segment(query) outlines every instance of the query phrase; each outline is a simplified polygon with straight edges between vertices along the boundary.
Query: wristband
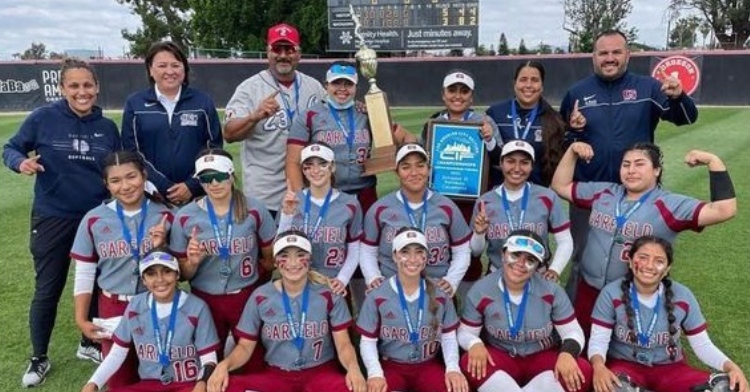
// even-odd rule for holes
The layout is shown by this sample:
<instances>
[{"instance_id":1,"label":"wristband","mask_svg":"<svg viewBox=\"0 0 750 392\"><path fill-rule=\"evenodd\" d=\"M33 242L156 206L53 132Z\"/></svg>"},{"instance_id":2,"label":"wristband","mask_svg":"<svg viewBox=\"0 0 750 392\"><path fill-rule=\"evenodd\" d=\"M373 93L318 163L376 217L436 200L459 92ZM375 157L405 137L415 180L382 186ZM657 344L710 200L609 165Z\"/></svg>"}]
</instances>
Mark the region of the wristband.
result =
<instances>
[{"instance_id":1,"label":"wristband","mask_svg":"<svg viewBox=\"0 0 750 392\"><path fill-rule=\"evenodd\" d=\"M200 381L207 382L216 368L216 364L210 363L205 365L201 368L201 372L199 376L198 381Z\"/></svg>"},{"instance_id":2,"label":"wristband","mask_svg":"<svg viewBox=\"0 0 750 392\"><path fill-rule=\"evenodd\" d=\"M574 357L574 359L578 357L581 351L581 346L576 340L572 339L565 339L562 343L560 350L560 352L564 352L568 353Z\"/></svg>"},{"instance_id":3,"label":"wristband","mask_svg":"<svg viewBox=\"0 0 750 392\"><path fill-rule=\"evenodd\" d=\"M718 201L736 198L734 187L727 170L723 171L709 171L710 198L712 202Z\"/></svg>"}]
</instances>

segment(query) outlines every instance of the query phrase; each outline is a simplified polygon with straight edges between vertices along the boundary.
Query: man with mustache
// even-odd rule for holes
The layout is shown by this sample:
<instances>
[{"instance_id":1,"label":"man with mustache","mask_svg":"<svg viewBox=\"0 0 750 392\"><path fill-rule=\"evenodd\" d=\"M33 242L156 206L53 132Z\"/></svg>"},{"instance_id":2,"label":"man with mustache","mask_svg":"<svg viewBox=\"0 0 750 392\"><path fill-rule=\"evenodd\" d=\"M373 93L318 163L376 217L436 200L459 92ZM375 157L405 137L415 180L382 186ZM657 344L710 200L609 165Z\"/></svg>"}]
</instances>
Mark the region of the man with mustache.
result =
<instances>
[{"instance_id":1,"label":"man with mustache","mask_svg":"<svg viewBox=\"0 0 750 392\"><path fill-rule=\"evenodd\" d=\"M321 84L315 79L296 70L301 56L299 31L291 25L282 23L269 28L267 35L267 56L269 68L258 73L245 80L239 85L227 105L223 138L228 142L242 142L241 156L244 194L259 199L274 217L280 205L286 190L286 179L284 174L287 138L290 127L295 116L322 99L326 93Z\"/></svg>"},{"instance_id":2,"label":"man with mustache","mask_svg":"<svg viewBox=\"0 0 750 392\"><path fill-rule=\"evenodd\" d=\"M567 142L582 141L591 145L595 153L591 162L578 162L575 174L575 181L591 181L620 182L619 169L625 150L638 142L654 142L654 132L660 120L666 120L679 126L694 123L698 115L695 103L683 90L679 78L662 74L658 80L650 76L638 75L627 70L630 54L626 35L618 30L606 30L596 36L593 54L593 75L579 81L570 88L561 103L560 112L568 125ZM588 227L589 211L570 205L571 233L574 240L573 271L565 288L573 300L578 279L578 261L586 242Z\"/></svg>"}]
</instances>

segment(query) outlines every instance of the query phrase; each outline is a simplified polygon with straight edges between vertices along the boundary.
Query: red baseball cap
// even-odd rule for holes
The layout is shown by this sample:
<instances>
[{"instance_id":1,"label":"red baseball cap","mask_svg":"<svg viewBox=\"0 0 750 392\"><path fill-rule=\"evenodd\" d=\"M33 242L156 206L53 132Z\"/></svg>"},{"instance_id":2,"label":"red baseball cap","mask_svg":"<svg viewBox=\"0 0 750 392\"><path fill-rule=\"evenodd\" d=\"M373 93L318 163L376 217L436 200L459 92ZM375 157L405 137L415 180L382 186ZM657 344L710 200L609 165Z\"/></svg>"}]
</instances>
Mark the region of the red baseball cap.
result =
<instances>
[{"instance_id":1,"label":"red baseball cap","mask_svg":"<svg viewBox=\"0 0 750 392\"><path fill-rule=\"evenodd\" d=\"M280 42L286 42L296 46L300 46L300 39L298 30L294 27L285 23L281 23L274 26L268 29L267 38L267 42L270 46Z\"/></svg>"}]
</instances>

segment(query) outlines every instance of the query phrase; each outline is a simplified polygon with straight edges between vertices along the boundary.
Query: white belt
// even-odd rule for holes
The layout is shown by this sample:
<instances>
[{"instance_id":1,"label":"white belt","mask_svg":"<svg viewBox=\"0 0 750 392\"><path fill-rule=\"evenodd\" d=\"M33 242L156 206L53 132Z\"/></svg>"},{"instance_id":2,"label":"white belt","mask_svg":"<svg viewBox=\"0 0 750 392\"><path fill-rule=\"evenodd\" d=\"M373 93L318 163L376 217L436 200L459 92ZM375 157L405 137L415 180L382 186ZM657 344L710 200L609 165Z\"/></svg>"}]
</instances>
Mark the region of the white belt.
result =
<instances>
[{"instance_id":1,"label":"white belt","mask_svg":"<svg viewBox=\"0 0 750 392\"><path fill-rule=\"evenodd\" d=\"M129 302L136 296L132 295L121 295L112 293L105 290L101 290L101 292L105 297L113 299L117 301L124 302Z\"/></svg>"}]
</instances>

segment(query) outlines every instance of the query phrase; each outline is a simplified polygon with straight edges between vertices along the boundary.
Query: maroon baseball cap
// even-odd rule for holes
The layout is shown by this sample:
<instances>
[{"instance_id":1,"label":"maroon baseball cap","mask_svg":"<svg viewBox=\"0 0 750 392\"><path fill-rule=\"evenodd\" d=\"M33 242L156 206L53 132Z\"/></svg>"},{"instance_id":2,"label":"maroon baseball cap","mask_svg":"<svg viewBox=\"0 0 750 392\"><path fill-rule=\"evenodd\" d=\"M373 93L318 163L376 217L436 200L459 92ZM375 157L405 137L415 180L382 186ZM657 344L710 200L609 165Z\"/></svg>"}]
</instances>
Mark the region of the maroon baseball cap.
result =
<instances>
[{"instance_id":1,"label":"maroon baseball cap","mask_svg":"<svg viewBox=\"0 0 750 392\"><path fill-rule=\"evenodd\" d=\"M267 38L267 44L272 45L282 42L286 42L293 45L298 46L300 45L300 39L298 30L294 27L285 23L281 23L274 26L268 29Z\"/></svg>"}]
</instances>

